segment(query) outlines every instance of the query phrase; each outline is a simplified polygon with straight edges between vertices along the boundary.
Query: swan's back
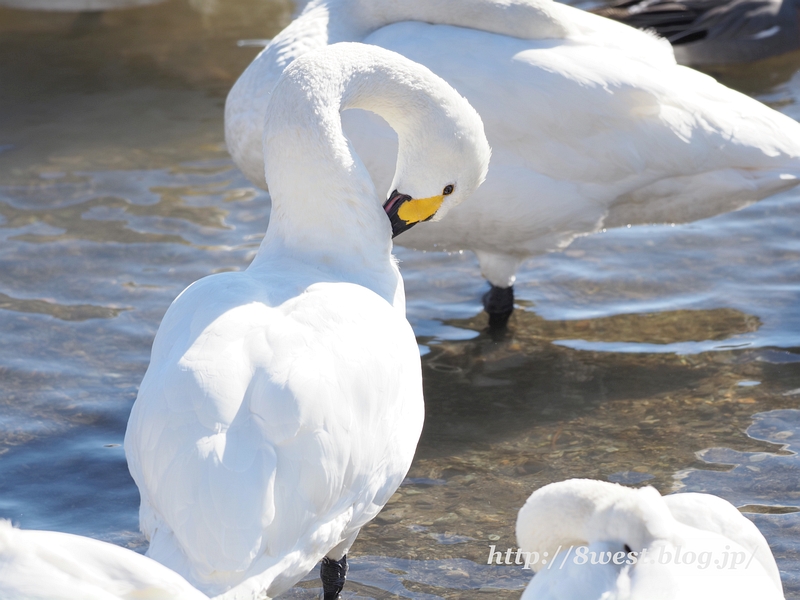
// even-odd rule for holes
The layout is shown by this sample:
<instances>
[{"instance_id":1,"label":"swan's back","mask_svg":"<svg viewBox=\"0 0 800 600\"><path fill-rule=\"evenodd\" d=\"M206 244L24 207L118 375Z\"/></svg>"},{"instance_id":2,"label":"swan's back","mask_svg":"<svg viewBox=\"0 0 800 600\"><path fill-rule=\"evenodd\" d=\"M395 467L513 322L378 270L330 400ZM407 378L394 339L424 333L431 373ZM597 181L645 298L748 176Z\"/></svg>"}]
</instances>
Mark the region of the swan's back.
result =
<instances>
[{"instance_id":1,"label":"swan's back","mask_svg":"<svg viewBox=\"0 0 800 600\"><path fill-rule=\"evenodd\" d=\"M273 594L289 588L341 540L344 531L354 533L377 514L402 480L414 451L422 421L421 383L415 342L409 326L385 300L362 287L346 283L286 284L287 300L274 292L282 285L263 285L256 273L222 274L205 278L187 289L168 310L154 343L151 365L142 383L125 438L130 470L141 492L141 527L151 540L148 555L181 573L200 588L215 594L256 575Z\"/></svg>"},{"instance_id":2,"label":"swan's back","mask_svg":"<svg viewBox=\"0 0 800 600\"><path fill-rule=\"evenodd\" d=\"M722 86L703 74L669 63L658 45L637 55L613 47L555 40L530 41L460 28L411 22L383 27L364 40L395 51L431 68L467 97L482 116L494 155L487 183L446 221L405 233L401 239L405 245L430 249L434 241L441 248L455 250L466 248L522 255L546 251L566 245L575 235L619 225L665 222L687 222L739 208L795 184L800 173L800 124L754 100ZM383 125L363 116L345 115L346 130L379 185L385 184L393 163L391 135Z\"/></svg>"},{"instance_id":3,"label":"swan's back","mask_svg":"<svg viewBox=\"0 0 800 600\"><path fill-rule=\"evenodd\" d=\"M702 493L680 493L665 496L664 500L674 518L685 525L704 531L716 533L735 542L745 549L748 555L759 561L778 589L782 586L779 570L767 541L752 521L744 516L730 503L714 495Z\"/></svg>"}]
</instances>

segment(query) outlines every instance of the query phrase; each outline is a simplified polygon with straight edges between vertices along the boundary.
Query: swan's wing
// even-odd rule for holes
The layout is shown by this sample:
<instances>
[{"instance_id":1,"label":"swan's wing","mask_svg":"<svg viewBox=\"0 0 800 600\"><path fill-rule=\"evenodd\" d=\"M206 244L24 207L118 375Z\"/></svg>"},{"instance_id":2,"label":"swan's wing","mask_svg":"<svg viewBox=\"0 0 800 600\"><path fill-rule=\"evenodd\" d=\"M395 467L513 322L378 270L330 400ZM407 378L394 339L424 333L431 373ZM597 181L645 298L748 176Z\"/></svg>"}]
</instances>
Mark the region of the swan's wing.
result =
<instances>
[{"instance_id":1,"label":"swan's wing","mask_svg":"<svg viewBox=\"0 0 800 600\"><path fill-rule=\"evenodd\" d=\"M729 502L712 494L694 493L680 493L665 496L664 500L676 520L693 528L718 534L744 548L748 556L754 555L780 591L782 587L779 571L772 553L766 540L757 527Z\"/></svg>"},{"instance_id":2,"label":"swan's wing","mask_svg":"<svg viewBox=\"0 0 800 600\"><path fill-rule=\"evenodd\" d=\"M386 27L370 35L365 41L389 48L431 68L469 99L483 119L494 150L507 149L526 165L556 178L599 183L611 182L650 170L656 176L687 174L728 167L767 168L786 162L798 169L800 124L744 95L724 87L708 76L664 60L658 46L628 47L625 52L592 39L581 41L546 40L533 42L464 29L407 22Z\"/></svg>"},{"instance_id":3,"label":"swan's wing","mask_svg":"<svg viewBox=\"0 0 800 600\"><path fill-rule=\"evenodd\" d=\"M465 224L457 221L468 212L471 223L490 223L503 218L520 241L552 231L566 231L577 217L579 231L590 232L606 218L611 226L628 223L689 221L734 209L795 184L800 170L800 124L750 98L722 86L709 77L667 61L656 46L629 47L626 51L596 43L589 33L584 41L545 40L532 42L472 30L404 22L382 28L364 40L398 52L429 67L464 95L482 116L494 155L485 186L436 228L462 229ZM485 198L499 198L504 208L502 216ZM545 223L532 232L521 223ZM503 240L507 249L518 240ZM616 203L626 204L615 216ZM362 154L372 170L370 154ZM585 19L603 20L586 14Z\"/></svg>"},{"instance_id":4,"label":"swan's wing","mask_svg":"<svg viewBox=\"0 0 800 600\"><path fill-rule=\"evenodd\" d=\"M208 584L225 586L286 561L271 577L287 571L287 587L309 570L327 552L377 514L404 477L412 459L422 422L421 376L416 341L405 319L376 294L351 284L315 284L301 293L290 289L285 302L245 273L209 277L189 287L172 305L165 317L154 344L152 359L131 416L126 437L126 455L142 496L141 525L151 540L150 555Z\"/></svg>"},{"instance_id":5,"label":"swan's wing","mask_svg":"<svg viewBox=\"0 0 800 600\"><path fill-rule=\"evenodd\" d=\"M11 599L40 600L102 600L146 598L156 600L199 600L208 598L176 573L151 559L124 548L89 538L56 532L19 530L13 528L8 521L0 521L0 597Z\"/></svg>"}]
</instances>

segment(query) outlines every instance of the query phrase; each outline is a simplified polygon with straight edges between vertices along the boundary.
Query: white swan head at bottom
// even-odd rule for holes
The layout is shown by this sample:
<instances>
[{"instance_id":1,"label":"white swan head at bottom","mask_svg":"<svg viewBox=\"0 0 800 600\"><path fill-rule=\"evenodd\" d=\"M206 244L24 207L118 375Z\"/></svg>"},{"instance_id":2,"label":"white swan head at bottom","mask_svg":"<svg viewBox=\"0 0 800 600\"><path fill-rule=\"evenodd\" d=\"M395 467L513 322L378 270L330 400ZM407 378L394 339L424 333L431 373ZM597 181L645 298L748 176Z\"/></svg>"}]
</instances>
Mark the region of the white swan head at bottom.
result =
<instances>
[{"instance_id":1,"label":"white swan head at bottom","mask_svg":"<svg viewBox=\"0 0 800 600\"><path fill-rule=\"evenodd\" d=\"M711 598L731 600L776 600L784 598L777 565L766 541L755 525L728 502L711 494L685 493L663 497L652 487L633 489L602 481L574 479L548 485L534 492L519 513L516 526L518 543L536 574L523 595L523 600L700 600Z\"/></svg>"}]
</instances>

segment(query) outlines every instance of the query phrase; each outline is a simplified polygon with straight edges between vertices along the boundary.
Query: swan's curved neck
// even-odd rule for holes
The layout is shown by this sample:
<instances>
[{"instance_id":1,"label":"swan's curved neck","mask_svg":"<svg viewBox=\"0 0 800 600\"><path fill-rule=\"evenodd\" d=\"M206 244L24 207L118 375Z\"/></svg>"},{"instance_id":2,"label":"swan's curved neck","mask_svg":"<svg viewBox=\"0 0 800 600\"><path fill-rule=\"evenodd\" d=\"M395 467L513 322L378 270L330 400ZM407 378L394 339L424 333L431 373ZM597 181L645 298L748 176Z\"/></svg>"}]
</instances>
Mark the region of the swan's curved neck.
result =
<instances>
[{"instance_id":1,"label":"swan's curved neck","mask_svg":"<svg viewBox=\"0 0 800 600\"><path fill-rule=\"evenodd\" d=\"M521 549L526 551L547 552L552 557L560 548L600 541L617 541L628 544L637 552L656 538L670 537L670 525L675 522L657 491L651 488L631 489L604 482L588 480L572 480L545 487L533 494L519 514L517 522L517 536Z\"/></svg>"},{"instance_id":2,"label":"swan's curved neck","mask_svg":"<svg viewBox=\"0 0 800 600\"><path fill-rule=\"evenodd\" d=\"M359 108L372 111L383 117L398 134L401 151L409 139L422 139L441 128L446 108L439 106L435 87L428 89L417 73L418 66L389 52L355 44L344 44L292 64L273 92L266 116L263 141L267 178L273 203L268 230L253 265L273 261L278 256L317 266L341 279L369 287L393 303L401 279L392 259L391 225L367 170L342 131L340 112L349 108Z\"/></svg>"},{"instance_id":3,"label":"swan's curved neck","mask_svg":"<svg viewBox=\"0 0 800 600\"><path fill-rule=\"evenodd\" d=\"M520 511L516 525L518 544L524 552L537 552L541 555L546 551L551 558L561 547L584 545L589 541L587 525L597 508L599 499L592 493L563 493L562 489L544 488L532 495ZM538 570L539 565L534 565L534 570Z\"/></svg>"},{"instance_id":4,"label":"swan's curved neck","mask_svg":"<svg viewBox=\"0 0 800 600\"><path fill-rule=\"evenodd\" d=\"M264 111L271 92L285 68L296 59L312 50L343 41L361 41L370 33L389 24L405 21L416 21L472 28L499 34L528 39L563 38L575 29L562 13L570 8L550 0L311 0L299 16L273 39L248 67L231 90L226 105L225 127L228 147L236 162L251 180L263 186L264 182L260 129Z\"/></svg>"}]
</instances>

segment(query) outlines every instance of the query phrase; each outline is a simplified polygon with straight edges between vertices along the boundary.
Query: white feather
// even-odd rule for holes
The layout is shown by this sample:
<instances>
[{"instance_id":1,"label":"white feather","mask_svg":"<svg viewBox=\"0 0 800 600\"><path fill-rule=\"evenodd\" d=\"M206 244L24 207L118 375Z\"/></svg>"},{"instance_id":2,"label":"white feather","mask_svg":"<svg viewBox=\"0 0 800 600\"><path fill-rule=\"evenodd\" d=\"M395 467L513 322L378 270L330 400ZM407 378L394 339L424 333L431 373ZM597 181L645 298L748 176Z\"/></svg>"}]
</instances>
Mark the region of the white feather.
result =
<instances>
[{"instance_id":1,"label":"white feather","mask_svg":"<svg viewBox=\"0 0 800 600\"><path fill-rule=\"evenodd\" d=\"M0 597L10 600L132 600L144 598L155 600L200 600L208 598L177 574L155 561L119 546L80 536L56 532L21 530L12 527L10 522L0 519Z\"/></svg>"}]
</instances>

